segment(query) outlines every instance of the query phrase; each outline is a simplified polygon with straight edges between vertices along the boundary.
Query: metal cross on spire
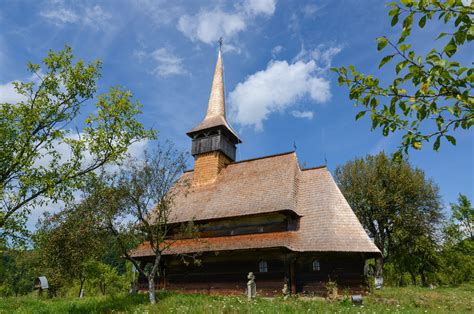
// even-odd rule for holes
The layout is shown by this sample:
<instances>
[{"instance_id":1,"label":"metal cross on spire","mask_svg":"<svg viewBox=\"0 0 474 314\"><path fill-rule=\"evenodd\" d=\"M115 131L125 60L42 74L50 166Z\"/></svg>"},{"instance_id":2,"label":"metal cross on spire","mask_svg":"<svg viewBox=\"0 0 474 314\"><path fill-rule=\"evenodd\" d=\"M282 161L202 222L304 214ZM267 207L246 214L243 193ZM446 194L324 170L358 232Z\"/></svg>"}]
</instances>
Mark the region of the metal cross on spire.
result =
<instances>
[{"instance_id":1,"label":"metal cross on spire","mask_svg":"<svg viewBox=\"0 0 474 314\"><path fill-rule=\"evenodd\" d=\"M223 38L221 36L219 40L218 39L219 46L219 50L222 51L223 42Z\"/></svg>"}]
</instances>

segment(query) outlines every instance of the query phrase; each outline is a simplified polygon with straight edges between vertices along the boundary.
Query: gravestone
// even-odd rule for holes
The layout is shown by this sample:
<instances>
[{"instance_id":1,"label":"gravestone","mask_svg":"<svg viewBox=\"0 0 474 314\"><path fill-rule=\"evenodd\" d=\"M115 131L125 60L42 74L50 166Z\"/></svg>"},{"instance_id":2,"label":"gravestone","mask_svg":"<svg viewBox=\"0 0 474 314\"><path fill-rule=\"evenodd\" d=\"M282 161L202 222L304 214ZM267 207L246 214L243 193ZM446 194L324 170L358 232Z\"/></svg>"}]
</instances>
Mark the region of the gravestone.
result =
<instances>
[{"instance_id":1,"label":"gravestone","mask_svg":"<svg viewBox=\"0 0 474 314\"><path fill-rule=\"evenodd\" d=\"M282 293L284 297L285 300L289 297L290 293L289 286L288 288L288 283L285 282L284 287L283 285Z\"/></svg>"}]
</instances>

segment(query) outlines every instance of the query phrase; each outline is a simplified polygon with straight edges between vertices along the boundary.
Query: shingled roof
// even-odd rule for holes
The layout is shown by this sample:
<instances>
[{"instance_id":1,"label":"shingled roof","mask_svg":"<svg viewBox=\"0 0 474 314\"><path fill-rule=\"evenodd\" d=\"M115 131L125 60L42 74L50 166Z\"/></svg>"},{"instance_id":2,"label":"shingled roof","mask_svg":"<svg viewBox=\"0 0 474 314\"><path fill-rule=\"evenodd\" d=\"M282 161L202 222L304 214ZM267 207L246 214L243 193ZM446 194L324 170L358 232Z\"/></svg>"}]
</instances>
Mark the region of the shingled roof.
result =
<instances>
[{"instance_id":1,"label":"shingled roof","mask_svg":"<svg viewBox=\"0 0 474 314\"><path fill-rule=\"evenodd\" d=\"M263 234L240 235L210 238L202 238L198 240L179 240L164 254L277 247L284 247L294 251L346 252L381 253L370 239L339 189L326 167L322 167L304 170L300 169L295 152L233 163L223 169L214 183L209 185L193 187L187 192L177 196L171 215L171 222L201 221L227 217L234 217L289 210L300 216L300 225L297 231L278 232ZM146 243L132 252L136 256L150 255L150 250ZM193 171L183 173L182 180L192 180Z\"/></svg>"}]
</instances>

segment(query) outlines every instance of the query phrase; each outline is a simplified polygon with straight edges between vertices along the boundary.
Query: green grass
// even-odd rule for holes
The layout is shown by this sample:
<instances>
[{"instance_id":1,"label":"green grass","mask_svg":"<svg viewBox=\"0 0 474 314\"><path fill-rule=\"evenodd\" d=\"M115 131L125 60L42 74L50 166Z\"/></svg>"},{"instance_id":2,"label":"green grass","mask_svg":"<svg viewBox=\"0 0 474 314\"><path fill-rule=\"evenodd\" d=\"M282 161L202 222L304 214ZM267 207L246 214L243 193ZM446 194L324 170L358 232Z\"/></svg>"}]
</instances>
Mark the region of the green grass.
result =
<instances>
[{"instance_id":1,"label":"green grass","mask_svg":"<svg viewBox=\"0 0 474 314\"><path fill-rule=\"evenodd\" d=\"M0 299L0 313L144 313L375 313L474 313L474 282L454 288L438 288L432 289L416 287L394 288L387 288L365 297L363 306L353 306L347 300L329 301L319 298L296 297L285 300L281 298L258 298L250 303L243 297L195 295L188 295L169 292L158 293L159 300L155 306L148 304L147 295L138 295L134 296L120 295L113 297L87 297L81 300L74 298L68 298L40 299L34 296L15 297Z\"/></svg>"}]
</instances>

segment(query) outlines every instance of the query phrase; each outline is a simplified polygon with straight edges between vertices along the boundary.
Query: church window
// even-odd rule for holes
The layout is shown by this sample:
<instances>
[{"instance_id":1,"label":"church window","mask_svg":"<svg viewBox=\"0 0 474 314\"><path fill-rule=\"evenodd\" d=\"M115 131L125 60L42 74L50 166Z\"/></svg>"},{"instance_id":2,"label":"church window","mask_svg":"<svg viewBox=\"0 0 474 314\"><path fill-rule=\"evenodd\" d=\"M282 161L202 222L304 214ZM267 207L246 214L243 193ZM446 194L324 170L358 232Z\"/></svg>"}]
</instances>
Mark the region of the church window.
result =
<instances>
[{"instance_id":1,"label":"church window","mask_svg":"<svg viewBox=\"0 0 474 314\"><path fill-rule=\"evenodd\" d=\"M266 261L263 260L259 262L259 272L268 272L268 266Z\"/></svg>"},{"instance_id":2,"label":"church window","mask_svg":"<svg viewBox=\"0 0 474 314\"><path fill-rule=\"evenodd\" d=\"M312 270L315 271L320 271L320 262L317 260L313 260L312 266Z\"/></svg>"}]
</instances>

